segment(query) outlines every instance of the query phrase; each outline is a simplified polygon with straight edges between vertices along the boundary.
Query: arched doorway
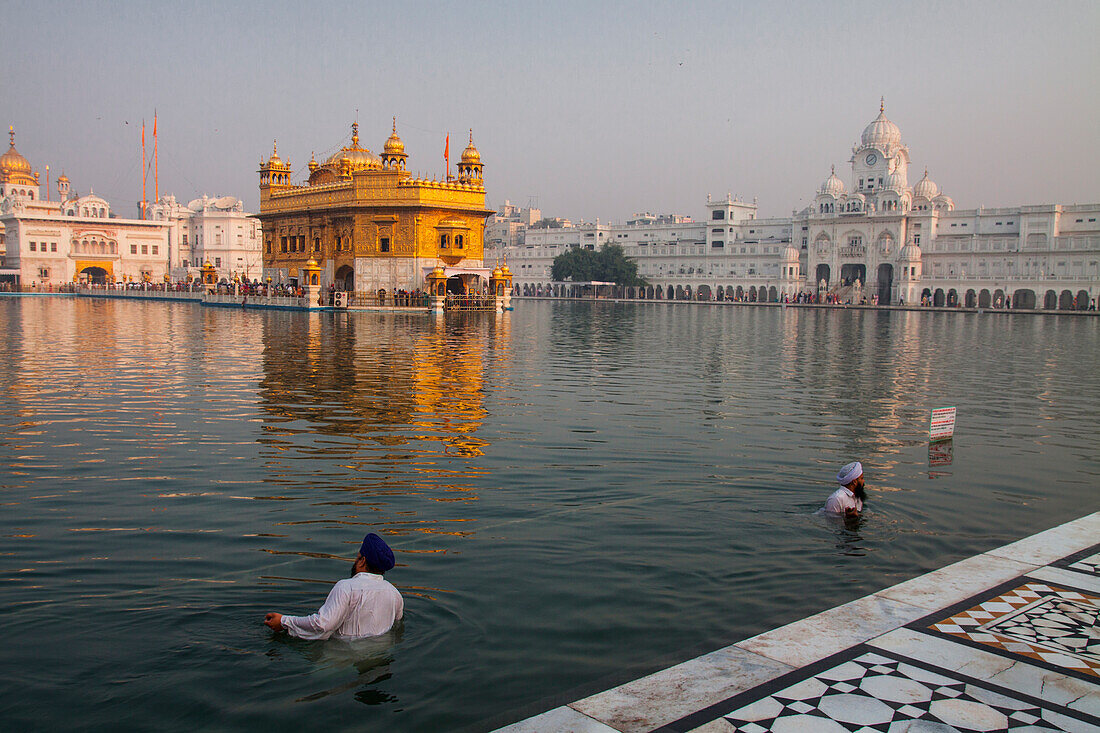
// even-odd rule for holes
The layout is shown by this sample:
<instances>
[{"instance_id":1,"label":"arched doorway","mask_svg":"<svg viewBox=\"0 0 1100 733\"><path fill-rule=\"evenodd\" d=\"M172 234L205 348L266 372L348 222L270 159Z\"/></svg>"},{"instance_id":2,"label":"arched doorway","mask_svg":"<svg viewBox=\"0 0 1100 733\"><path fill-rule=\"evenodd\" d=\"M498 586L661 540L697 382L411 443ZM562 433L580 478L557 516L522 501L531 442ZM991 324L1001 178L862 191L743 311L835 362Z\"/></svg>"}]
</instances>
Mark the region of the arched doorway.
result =
<instances>
[{"instance_id":1,"label":"arched doorway","mask_svg":"<svg viewBox=\"0 0 1100 733\"><path fill-rule=\"evenodd\" d=\"M103 285L107 284L107 271L100 267L91 266L93 267L86 267L79 273L80 279L92 284Z\"/></svg>"},{"instance_id":2,"label":"arched doorway","mask_svg":"<svg viewBox=\"0 0 1100 733\"><path fill-rule=\"evenodd\" d=\"M933 296L933 305L937 307L941 307L945 305L946 297L943 289L937 288Z\"/></svg>"},{"instance_id":3,"label":"arched doorway","mask_svg":"<svg viewBox=\"0 0 1100 733\"><path fill-rule=\"evenodd\" d=\"M1000 308L1004 307L1005 303L1005 296L1004 292L1000 289L996 289L993 294L993 308Z\"/></svg>"},{"instance_id":4,"label":"arched doorway","mask_svg":"<svg viewBox=\"0 0 1100 733\"><path fill-rule=\"evenodd\" d=\"M878 303L882 305L889 305L892 301L892 292L893 264L885 263L879 266L877 274L878 290Z\"/></svg>"},{"instance_id":5,"label":"arched doorway","mask_svg":"<svg viewBox=\"0 0 1100 733\"><path fill-rule=\"evenodd\" d=\"M866 286L866 266L862 264L849 263L841 266L841 281L846 285L853 285L858 278L862 286Z\"/></svg>"},{"instance_id":6,"label":"arched doorway","mask_svg":"<svg viewBox=\"0 0 1100 733\"><path fill-rule=\"evenodd\" d=\"M1077 294L1077 310L1087 310L1089 303L1089 295L1087 290L1082 289Z\"/></svg>"},{"instance_id":7,"label":"arched doorway","mask_svg":"<svg viewBox=\"0 0 1100 733\"><path fill-rule=\"evenodd\" d=\"M950 307L955 307L959 304L958 292L954 289L949 289L947 293L946 300L946 305Z\"/></svg>"},{"instance_id":8,"label":"arched doorway","mask_svg":"<svg viewBox=\"0 0 1100 733\"><path fill-rule=\"evenodd\" d=\"M745 292L743 286L738 285L735 291L735 300L740 302L744 300L745 296Z\"/></svg>"},{"instance_id":9,"label":"arched doorway","mask_svg":"<svg viewBox=\"0 0 1100 733\"><path fill-rule=\"evenodd\" d=\"M757 291L755 286L750 286L748 294L748 298L749 302L757 302Z\"/></svg>"},{"instance_id":10,"label":"arched doorway","mask_svg":"<svg viewBox=\"0 0 1100 733\"><path fill-rule=\"evenodd\" d=\"M697 294L697 299L701 301L708 301L712 299L711 294L711 288L705 284L698 287Z\"/></svg>"},{"instance_id":11,"label":"arched doorway","mask_svg":"<svg viewBox=\"0 0 1100 733\"><path fill-rule=\"evenodd\" d=\"M819 283L823 280L828 287L830 281L830 266L826 264L819 264L816 269L816 275L815 282Z\"/></svg>"},{"instance_id":12,"label":"arched doorway","mask_svg":"<svg viewBox=\"0 0 1100 733\"><path fill-rule=\"evenodd\" d=\"M1062 291L1059 300L1059 310L1073 310L1073 293L1067 289Z\"/></svg>"},{"instance_id":13,"label":"arched doorway","mask_svg":"<svg viewBox=\"0 0 1100 733\"><path fill-rule=\"evenodd\" d=\"M770 286L768 292L768 302L778 302L778 292L776 286Z\"/></svg>"},{"instance_id":14,"label":"arched doorway","mask_svg":"<svg viewBox=\"0 0 1100 733\"><path fill-rule=\"evenodd\" d=\"M1014 309L1035 310L1037 300L1036 295L1031 289L1021 289L1016 291L1012 295L1012 303Z\"/></svg>"},{"instance_id":15,"label":"arched doorway","mask_svg":"<svg viewBox=\"0 0 1100 733\"><path fill-rule=\"evenodd\" d=\"M669 285L667 289L667 299L670 300L674 299L675 295L675 292L672 285Z\"/></svg>"},{"instance_id":16,"label":"arched doorway","mask_svg":"<svg viewBox=\"0 0 1100 733\"><path fill-rule=\"evenodd\" d=\"M1057 309L1058 301L1057 293L1053 290L1047 290L1045 295L1043 308L1047 310L1053 310Z\"/></svg>"},{"instance_id":17,"label":"arched doorway","mask_svg":"<svg viewBox=\"0 0 1100 733\"><path fill-rule=\"evenodd\" d=\"M964 302L966 307L971 308L975 307L977 303L977 296L973 288L966 291Z\"/></svg>"},{"instance_id":18,"label":"arched doorway","mask_svg":"<svg viewBox=\"0 0 1100 733\"><path fill-rule=\"evenodd\" d=\"M354 271L352 267L345 265L339 268L335 274L334 281L335 289L343 291L350 292L354 292Z\"/></svg>"},{"instance_id":19,"label":"arched doorway","mask_svg":"<svg viewBox=\"0 0 1100 733\"><path fill-rule=\"evenodd\" d=\"M688 286L684 286L684 290L683 292L685 300L692 300L693 294L691 285L686 285Z\"/></svg>"},{"instance_id":20,"label":"arched doorway","mask_svg":"<svg viewBox=\"0 0 1100 733\"><path fill-rule=\"evenodd\" d=\"M978 301L978 307L987 308L991 306L992 298L990 291L987 289L982 289L979 294Z\"/></svg>"}]
</instances>

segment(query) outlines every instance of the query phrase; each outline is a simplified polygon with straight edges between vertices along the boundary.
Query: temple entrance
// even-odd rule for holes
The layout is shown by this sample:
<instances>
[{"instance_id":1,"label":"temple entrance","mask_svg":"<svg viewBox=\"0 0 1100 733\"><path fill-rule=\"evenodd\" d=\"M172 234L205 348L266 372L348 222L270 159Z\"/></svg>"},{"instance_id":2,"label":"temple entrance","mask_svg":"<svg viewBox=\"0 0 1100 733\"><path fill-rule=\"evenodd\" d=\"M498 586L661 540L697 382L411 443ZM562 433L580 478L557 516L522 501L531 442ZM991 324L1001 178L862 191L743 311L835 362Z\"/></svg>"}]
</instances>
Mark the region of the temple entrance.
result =
<instances>
[{"instance_id":1,"label":"temple entrance","mask_svg":"<svg viewBox=\"0 0 1100 733\"><path fill-rule=\"evenodd\" d=\"M334 279L334 284L337 291L354 292L354 271L352 267L345 265L339 268L335 274Z\"/></svg>"},{"instance_id":2,"label":"temple entrance","mask_svg":"<svg viewBox=\"0 0 1100 733\"><path fill-rule=\"evenodd\" d=\"M878 303L881 305L890 305L892 302L892 290L893 268L893 264L884 263L879 266L877 275L878 285Z\"/></svg>"},{"instance_id":3,"label":"temple entrance","mask_svg":"<svg viewBox=\"0 0 1100 733\"><path fill-rule=\"evenodd\" d=\"M843 286L853 285L856 279L860 280L861 285L866 285L866 266L863 264L846 264L841 266L841 282Z\"/></svg>"},{"instance_id":4,"label":"temple entrance","mask_svg":"<svg viewBox=\"0 0 1100 733\"><path fill-rule=\"evenodd\" d=\"M831 276L830 266L826 264L818 264L816 271L816 282L819 283L823 281L828 287L830 280L830 274Z\"/></svg>"},{"instance_id":5,"label":"temple entrance","mask_svg":"<svg viewBox=\"0 0 1100 733\"><path fill-rule=\"evenodd\" d=\"M100 267L87 267L80 271L79 276L81 281L97 285L105 285L107 282L107 271Z\"/></svg>"},{"instance_id":6,"label":"temple entrance","mask_svg":"<svg viewBox=\"0 0 1100 733\"><path fill-rule=\"evenodd\" d=\"M446 282L446 290L448 294L462 294L466 293L466 289L465 284L460 276L455 275L448 278ZM541 295L541 291L537 294Z\"/></svg>"}]
</instances>

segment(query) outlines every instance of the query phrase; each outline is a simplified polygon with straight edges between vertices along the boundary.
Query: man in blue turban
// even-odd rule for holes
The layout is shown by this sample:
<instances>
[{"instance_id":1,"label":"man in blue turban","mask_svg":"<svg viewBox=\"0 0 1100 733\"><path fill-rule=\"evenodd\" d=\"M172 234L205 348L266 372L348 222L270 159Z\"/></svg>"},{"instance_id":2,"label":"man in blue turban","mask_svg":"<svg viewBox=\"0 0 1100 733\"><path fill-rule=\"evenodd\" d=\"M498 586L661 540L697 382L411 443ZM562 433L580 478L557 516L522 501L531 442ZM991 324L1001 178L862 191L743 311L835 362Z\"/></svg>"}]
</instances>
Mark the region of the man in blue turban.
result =
<instances>
[{"instance_id":1,"label":"man in blue turban","mask_svg":"<svg viewBox=\"0 0 1100 733\"><path fill-rule=\"evenodd\" d=\"M863 507L863 502L866 497L864 489L863 470L861 463L857 461L846 464L837 474L837 481L841 486L829 497L823 510L827 513L851 517L859 516Z\"/></svg>"},{"instance_id":2,"label":"man in blue turban","mask_svg":"<svg viewBox=\"0 0 1100 733\"><path fill-rule=\"evenodd\" d=\"M323 606L314 614L307 616L293 616L276 613L266 613L264 624L276 631L285 631L292 636L311 640L331 638L354 639L380 635L390 630L403 616L403 600L398 590L383 578L383 574L395 566L394 553L381 537L374 533L368 533L365 537L352 567L351 577L337 582L330 592Z\"/></svg>"}]
</instances>

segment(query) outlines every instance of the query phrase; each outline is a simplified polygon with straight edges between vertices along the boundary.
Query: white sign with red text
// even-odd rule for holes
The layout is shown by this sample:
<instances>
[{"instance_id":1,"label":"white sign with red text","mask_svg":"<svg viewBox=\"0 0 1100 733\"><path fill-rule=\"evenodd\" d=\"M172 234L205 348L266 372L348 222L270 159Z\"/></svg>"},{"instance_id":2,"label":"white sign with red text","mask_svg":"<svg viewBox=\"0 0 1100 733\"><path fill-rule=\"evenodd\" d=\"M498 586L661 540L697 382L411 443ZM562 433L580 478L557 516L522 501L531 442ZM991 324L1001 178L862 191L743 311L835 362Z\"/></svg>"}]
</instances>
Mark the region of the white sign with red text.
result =
<instances>
[{"instance_id":1,"label":"white sign with red text","mask_svg":"<svg viewBox=\"0 0 1100 733\"><path fill-rule=\"evenodd\" d=\"M945 407L945 408L932 409L930 421L930 441L944 440L952 437L954 431L956 420L956 407Z\"/></svg>"}]
</instances>

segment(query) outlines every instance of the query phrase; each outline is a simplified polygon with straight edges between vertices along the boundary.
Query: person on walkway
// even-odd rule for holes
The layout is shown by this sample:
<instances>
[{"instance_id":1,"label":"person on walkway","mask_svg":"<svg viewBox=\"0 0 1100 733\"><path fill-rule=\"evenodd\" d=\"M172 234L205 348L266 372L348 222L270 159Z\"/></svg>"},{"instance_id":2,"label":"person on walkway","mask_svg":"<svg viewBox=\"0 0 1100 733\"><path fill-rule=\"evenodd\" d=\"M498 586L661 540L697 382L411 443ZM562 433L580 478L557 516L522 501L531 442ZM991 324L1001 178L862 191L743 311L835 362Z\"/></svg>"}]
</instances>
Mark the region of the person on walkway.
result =
<instances>
[{"instance_id":1,"label":"person on walkway","mask_svg":"<svg viewBox=\"0 0 1100 733\"><path fill-rule=\"evenodd\" d=\"M845 465L837 474L837 482L841 485L827 500L823 510L827 513L851 517L859 516L862 510L865 497L863 471L861 463L857 461Z\"/></svg>"},{"instance_id":2,"label":"person on walkway","mask_svg":"<svg viewBox=\"0 0 1100 733\"><path fill-rule=\"evenodd\" d=\"M383 578L383 574L394 567L395 563L393 552L381 537L374 533L368 533L365 537L351 571L351 577L337 582L329 593L324 605L314 614L307 616L294 616L272 613L266 614L264 623L274 631L286 631L290 636L310 640L320 640L332 637L348 640L381 635L390 630L403 616L403 600L398 590Z\"/></svg>"}]
</instances>

